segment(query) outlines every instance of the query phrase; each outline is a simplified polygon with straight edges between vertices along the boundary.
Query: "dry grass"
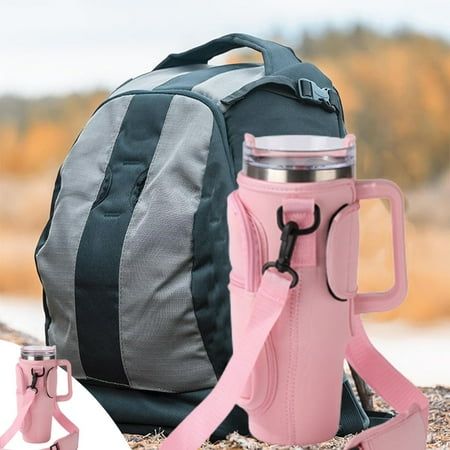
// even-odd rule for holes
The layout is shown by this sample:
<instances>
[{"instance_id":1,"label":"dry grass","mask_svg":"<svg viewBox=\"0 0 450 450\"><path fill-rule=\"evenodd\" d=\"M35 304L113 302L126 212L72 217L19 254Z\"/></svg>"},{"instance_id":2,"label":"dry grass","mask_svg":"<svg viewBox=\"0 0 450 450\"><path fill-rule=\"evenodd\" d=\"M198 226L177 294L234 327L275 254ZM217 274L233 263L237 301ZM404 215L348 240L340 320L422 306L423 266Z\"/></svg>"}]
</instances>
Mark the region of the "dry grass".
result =
<instances>
[{"instance_id":1,"label":"dry grass","mask_svg":"<svg viewBox=\"0 0 450 450\"><path fill-rule=\"evenodd\" d=\"M435 388L422 388L422 391L428 396L430 403L430 420L427 447L427 449L436 449L445 450L450 449L450 389L443 387L437 387ZM326 443L319 445L306 446L302 448L295 446L281 446L271 445L255 440L255 439L242 436L237 433L233 433L228 436L226 440L214 443L206 443L202 446L202 450L316 450L341 450L351 437L343 438L336 438ZM161 433L146 436L126 435L130 448L134 450L157 450L164 437ZM382 409L386 409L386 405L379 399L376 399L376 407Z\"/></svg>"}]
</instances>

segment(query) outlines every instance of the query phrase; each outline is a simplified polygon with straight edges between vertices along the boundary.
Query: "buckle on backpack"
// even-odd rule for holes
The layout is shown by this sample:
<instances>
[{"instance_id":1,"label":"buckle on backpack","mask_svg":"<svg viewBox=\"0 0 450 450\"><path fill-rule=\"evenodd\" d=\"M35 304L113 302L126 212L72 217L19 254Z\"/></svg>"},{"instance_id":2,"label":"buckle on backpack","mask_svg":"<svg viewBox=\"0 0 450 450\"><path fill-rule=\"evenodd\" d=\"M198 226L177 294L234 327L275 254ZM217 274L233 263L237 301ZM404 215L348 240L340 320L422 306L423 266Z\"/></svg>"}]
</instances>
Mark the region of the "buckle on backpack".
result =
<instances>
[{"instance_id":1,"label":"buckle on backpack","mask_svg":"<svg viewBox=\"0 0 450 450\"><path fill-rule=\"evenodd\" d=\"M322 107L326 110L330 112L336 112L336 107L331 103L329 94L330 88L322 88L312 81L303 77L298 80L298 89L300 98L306 102L318 105Z\"/></svg>"}]
</instances>

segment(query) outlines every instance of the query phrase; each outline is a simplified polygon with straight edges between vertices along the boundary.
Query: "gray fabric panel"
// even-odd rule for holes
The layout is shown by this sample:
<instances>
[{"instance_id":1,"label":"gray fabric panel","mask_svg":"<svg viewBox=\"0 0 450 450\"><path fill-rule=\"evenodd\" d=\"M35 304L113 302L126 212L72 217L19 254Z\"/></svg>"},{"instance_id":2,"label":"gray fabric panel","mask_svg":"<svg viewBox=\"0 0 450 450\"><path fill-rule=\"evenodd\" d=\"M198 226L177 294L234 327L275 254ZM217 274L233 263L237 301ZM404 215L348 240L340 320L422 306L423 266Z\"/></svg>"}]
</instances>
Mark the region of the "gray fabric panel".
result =
<instances>
[{"instance_id":1,"label":"gray fabric panel","mask_svg":"<svg viewBox=\"0 0 450 450\"><path fill-rule=\"evenodd\" d=\"M264 77L264 66L259 66L257 67L245 68L219 74L195 86L192 90L209 98L220 104L220 105L223 111L227 108L219 102L220 100L238 90L249 83Z\"/></svg>"},{"instance_id":2,"label":"gray fabric panel","mask_svg":"<svg viewBox=\"0 0 450 450\"><path fill-rule=\"evenodd\" d=\"M137 77L125 83L109 95L112 97L127 92L137 90L152 90L158 86L176 77L196 70L208 68L209 66L205 64L198 64L196 65L190 65L158 70L147 73Z\"/></svg>"},{"instance_id":3,"label":"gray fabric panel","mask_svg":"<svg viewBox=\"0 0 450 450\"><path fill-rule=\"evenodd\" d=\"M61 189L57 199L47 241L36 255L36 260L46 294L51 321L48 332L49 343L57 345L59 357L68 359L72 362L74 376L85 378L80 358L76 322L75 289L75 269L77 253L82 233L92 205L96 198L118 133L132 96L123 96L106 104L96 112L89 121L65 160L61 168Z\"/></svg>"},{"instance_id":4,"label":"gray fabric panel","mask_svg":"<svg viewBox=\"0 0 450 450\"><path fill-rule=\"evenodd\" d=\"M197 100L182 96L175 96L171 102L156 150L148 172L146 183L134 210L124 241L119 274L119 309L122 359L131 387L148 390L178 392L200 389L214 385L216 381L214 371L206 353L194 312L191 292L192 242L193 219L199 205L203 178L208 154L214 118L209 108Z\"/></svg>"}]
</instances>

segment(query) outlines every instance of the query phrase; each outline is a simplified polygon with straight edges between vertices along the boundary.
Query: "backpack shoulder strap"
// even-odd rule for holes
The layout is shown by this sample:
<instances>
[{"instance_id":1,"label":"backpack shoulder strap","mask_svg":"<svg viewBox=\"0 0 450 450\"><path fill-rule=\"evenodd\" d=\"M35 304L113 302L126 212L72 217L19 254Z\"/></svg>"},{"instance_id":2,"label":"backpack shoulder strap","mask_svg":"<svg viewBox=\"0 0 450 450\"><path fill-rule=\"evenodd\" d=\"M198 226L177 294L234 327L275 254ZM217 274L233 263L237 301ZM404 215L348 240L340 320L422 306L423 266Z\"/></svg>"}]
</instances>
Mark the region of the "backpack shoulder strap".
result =
<instances>
[{"instance_id":1,"label":"backpack shoulder strap","mask_svg":"<svg viewBox=\"0 0 450 450\"><path fill-rule=\"evenodd\" d=\"M385 423L366 430L351 440L344 449L349 450L425 450L426 444L428 417L428 401L421 391L401 374L377 351L370 341L364 329L360 316L355 314L352 319L353 335L347 347L346 357L349 363L366 382L388 403L397 411L398 415Z\"/></svg>"}]
</instances>

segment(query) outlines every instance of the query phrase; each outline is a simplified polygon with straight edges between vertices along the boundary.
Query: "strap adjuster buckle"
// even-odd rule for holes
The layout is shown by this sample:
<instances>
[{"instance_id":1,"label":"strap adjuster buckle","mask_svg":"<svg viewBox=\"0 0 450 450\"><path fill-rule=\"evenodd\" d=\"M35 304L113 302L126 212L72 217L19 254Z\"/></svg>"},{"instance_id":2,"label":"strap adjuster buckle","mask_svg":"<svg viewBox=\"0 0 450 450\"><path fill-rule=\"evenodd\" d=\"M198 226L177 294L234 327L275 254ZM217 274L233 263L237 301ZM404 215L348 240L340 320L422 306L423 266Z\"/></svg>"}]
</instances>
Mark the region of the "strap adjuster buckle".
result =
<instances>
[{"instance_id":1,"label":"strap adjuster buckle","mask_svg":"<svg viewBox=\"0 0 450 450\"><path fill-rule=\"evenodd\" d=\"M50 447L49 450L60 450L60 448L58 442L53 443Z\"/></svg>"},{"instance_id":2,"label":"strap adjuster buckle","mask_svg":"<svg viewBox=\"0 0 450 450\"><path fill-rule=\"evenodd\" d=\"M318 105L322 107L326 110L330 112L335 112L336 108L331 102L329 92L331 88L323 88L319 87L316 83L308 79L304 78L300 78L298 81L298 86L299 96L306 102Z\"/></svg>"}]
</instances>

